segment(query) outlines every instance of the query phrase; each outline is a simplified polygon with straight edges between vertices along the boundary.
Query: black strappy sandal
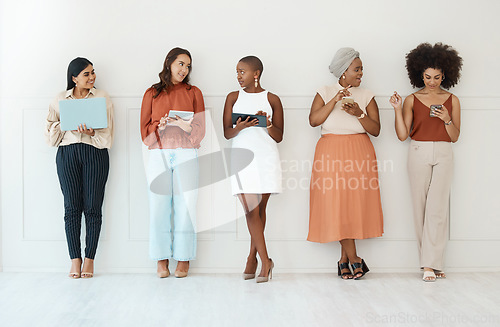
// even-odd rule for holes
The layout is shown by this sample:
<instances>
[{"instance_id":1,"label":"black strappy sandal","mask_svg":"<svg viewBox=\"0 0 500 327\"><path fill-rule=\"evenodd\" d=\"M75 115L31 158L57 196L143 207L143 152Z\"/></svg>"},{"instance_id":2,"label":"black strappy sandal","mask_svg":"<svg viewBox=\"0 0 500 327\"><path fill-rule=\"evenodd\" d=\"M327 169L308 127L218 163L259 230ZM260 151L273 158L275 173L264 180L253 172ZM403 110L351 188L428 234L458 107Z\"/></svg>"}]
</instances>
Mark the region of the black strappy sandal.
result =
<instances>
[{"instance_id":1,"label":"black strappy sandal","mask_svg":"<svg viewBox=\"0 0 500 327\"><path fill-rule=\"evenodd\" d=\"M363 260L359 263L354 262L356 263L351 264L353 272L353 279L356 280L361 278L370 270L364 261L364 259L361 259ZM362 271L360 272L355 272L356 269L360 269L361 267ZM359 274L361 274L362 275L357 277L355 276Z\"/></svg>"},{"instance_id":2,"label":"black strappy sandal","mask_svg":"<svg viewBox=\"0 0 500 327\"><path fill-rule=\"evenodd\" d=\"M345 280L354 278L351 272L351 270L348 263L342 263L338 262L338 276ZM343 269L347 269L350 271L346 272L342 272ZM345 278L344 277L344 276L349 276Z\"/></svg>"}]
</instances>

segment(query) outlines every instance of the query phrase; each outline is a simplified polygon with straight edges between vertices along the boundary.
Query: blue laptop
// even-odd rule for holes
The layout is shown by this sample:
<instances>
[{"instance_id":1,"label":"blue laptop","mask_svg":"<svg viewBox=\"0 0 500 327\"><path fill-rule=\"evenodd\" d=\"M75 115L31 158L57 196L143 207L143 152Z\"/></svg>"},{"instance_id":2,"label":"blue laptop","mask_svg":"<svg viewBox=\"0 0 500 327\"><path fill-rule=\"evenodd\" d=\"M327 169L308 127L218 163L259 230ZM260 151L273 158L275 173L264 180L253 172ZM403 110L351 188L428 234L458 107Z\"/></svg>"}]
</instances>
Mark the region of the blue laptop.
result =
<instances>
[{"instance_id":1,"label":"blue laptop","mask_svg":"<svg viewBox=\"0 0 500 327\"><path fill-rule=\"evenodd\" d=\"M83 99L61 100L59 101L59 105L61 128L62 131L66 131L77 130L80 124L86 124L87 128L99 129L108 127L106 102L106 98L102 97L96 97L98 98Z\"/></svg>"}]
</instances>

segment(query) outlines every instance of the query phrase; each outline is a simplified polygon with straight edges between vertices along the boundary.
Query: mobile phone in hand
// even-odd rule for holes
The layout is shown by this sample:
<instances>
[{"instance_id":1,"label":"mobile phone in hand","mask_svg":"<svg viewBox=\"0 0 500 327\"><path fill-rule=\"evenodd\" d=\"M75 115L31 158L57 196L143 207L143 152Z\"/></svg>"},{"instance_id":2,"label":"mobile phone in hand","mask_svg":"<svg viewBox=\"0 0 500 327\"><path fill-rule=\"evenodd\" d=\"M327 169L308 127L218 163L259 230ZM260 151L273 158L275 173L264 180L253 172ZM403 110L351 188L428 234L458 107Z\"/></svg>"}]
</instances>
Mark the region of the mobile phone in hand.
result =
<instances>
[{"instance_id":1,"label":"mobile phone in hand","mask_svg":"<svg viewBox=\"0 0 500 327\"><path fill-rule=\"evenodd\" d=\"M430 108L430 117L437 117L435 113L435 109L441 109L442 107L442 105L431 105Z\"/></svg>"},{"instance_id":2,"label":"mobile phone in hand","mask_svg":"<svg viewBox=\"0 0 500 327\"><path fill-rule=\"evenodd\" d=\"M343 105L347 103L353 104L354 103L354 99L350 97L343 97L341 101L342 106Z\"/></svg>"}]
</instances>

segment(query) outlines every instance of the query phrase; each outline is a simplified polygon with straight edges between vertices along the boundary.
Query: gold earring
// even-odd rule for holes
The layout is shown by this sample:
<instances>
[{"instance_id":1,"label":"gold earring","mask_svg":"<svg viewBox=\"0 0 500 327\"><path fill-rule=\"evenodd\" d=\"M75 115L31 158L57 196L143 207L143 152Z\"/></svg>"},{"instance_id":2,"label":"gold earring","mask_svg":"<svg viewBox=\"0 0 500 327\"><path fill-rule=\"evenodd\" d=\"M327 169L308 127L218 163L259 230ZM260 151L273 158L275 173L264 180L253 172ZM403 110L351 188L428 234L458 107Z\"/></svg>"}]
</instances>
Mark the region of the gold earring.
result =
<instances>
[{"instance_id":1,"label":"gold earring","mask_svg":"<svg viewBox=\"0 0 500 327\"><path fill-rule=\"evenodd\" d=\"M258 80L259 79L255 78L255 86L257 89L258 85Z\"/></svg>"}]
</instances>

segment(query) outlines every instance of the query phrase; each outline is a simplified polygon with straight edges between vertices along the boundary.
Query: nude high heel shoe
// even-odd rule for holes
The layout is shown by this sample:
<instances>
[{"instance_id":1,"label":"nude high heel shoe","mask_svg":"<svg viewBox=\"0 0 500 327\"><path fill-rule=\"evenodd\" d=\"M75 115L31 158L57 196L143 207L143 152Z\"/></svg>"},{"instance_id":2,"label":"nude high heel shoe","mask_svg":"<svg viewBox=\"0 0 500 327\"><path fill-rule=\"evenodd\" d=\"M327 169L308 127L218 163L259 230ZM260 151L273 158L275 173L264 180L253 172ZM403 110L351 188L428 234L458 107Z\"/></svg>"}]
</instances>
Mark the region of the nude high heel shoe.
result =
<instances>
[{"instance_id":1,"label":"nude high heel shoe","mask_svg":"<svg viewBox=\"0 0 500 327\"><path fill-rule=\"evenodd\" d=\"M182 278L187 277L188 273L186 270L186 272L182 271L178 271L176 270L174 274L176 278Z\"/></svg>"},{"instance_id":2,"label":"nude high heel shoe","mask_svg":"<svg viewBox=\"0 0 500 327\"><path fill-rule=\"evenodd\" d=\"M243 274L243 279L246 280L252 279L255 278L256 275L255 272L253 273L243 273L242 276ZM257 267L257 263L258 265L257 259L255 259L256 265L256 269Z\"/></svg>"},{"instance_id":3,"label":"nude high heel shoe","mask_svg":"<svg viewBox=\"0 0 500 327\"><path fill-rule=\"evenodd\" d=\"M166 270L164 271L157 271L157 276L160 278L165 278L169 276L170 274L169 267L168 269L169 262L167 259L166 266Z\"/></svg>"},{"instance_id":4,"label":"nude high heel shoe","mask_svg":"<svg viewBox=\"0 0 500 327\"><path fill-rule=\"evenodd\" d=\"M272 271L274 267L274 263L270 257L271 264L271 268L270 266L268 273L268 276L257 276L256 281L256 283L260 283L267 282L270 280L268 279L272 279Z\"/></svg>"},{"instance_id":5,"label":"nude high heel shoe","mask_svg":"<svg viewBox=\"0 0 500 327\"><path fill-rule=\"evenodd\" d=\"M251 274L243 273L243 279L246 280L252 279L255 278L255 273L249 273Z\"/></svg>"},{"instance_id":6,"label":"nude high heel shoe","mask_svg":"<svg viewBox=\"0 0 500 327\"><path fill-rule=\"evenodd\" d=\"M160 278L165 278L169 276L170 274L170 272L168 268L167 269L166 271L157 272L157 276Z\"/></svg>"},{"instance_id":7,"label":"nude high heel shoe","mask_svg":"<svg viewBox=\"0 0 500 327\"><path fill-rule=\"evenodd\" d=\"M178 265L174 274L176 278L184 278L188 276L188 271L182 271L178 270L179 266L179 262L178 261ZM187 262L188 268L189 270L189 261Z\"/></svg>"},{"instance_id":8,"label":"nude high heel shoe","mask_svg":"<svg viewBox=\"0 0 500 327\"><path fill-rule=\"evenodd\" d=\"M94 264L94 260L92 259L85 258L84 260L83 267L81 273L81 278L93 278L93 273L94 267L93 262ZM88 266L86 266L91 264L89 263L92 262L92 271L85 271L86 267L88 270ZM86 264L87 262L87 265Z\"/></svg>"},{"instance_id":9,"label":"nude high heel shoe","mask_svg":"<svg viewBox=\"0 0 500 327\"><path fill-rule=\"evenodd\" d=\"M70 272L68 276L69 277L73 279L77 279L81 277L81 264L82 266L81 258L79 259L72 259L72 266ZM78 260L79 260L79 264L78 268L73 268L73 260L77 261Z\"/></svg>"}]
</instances>

